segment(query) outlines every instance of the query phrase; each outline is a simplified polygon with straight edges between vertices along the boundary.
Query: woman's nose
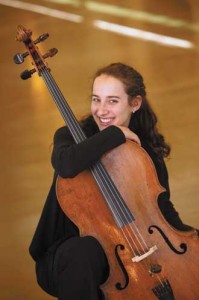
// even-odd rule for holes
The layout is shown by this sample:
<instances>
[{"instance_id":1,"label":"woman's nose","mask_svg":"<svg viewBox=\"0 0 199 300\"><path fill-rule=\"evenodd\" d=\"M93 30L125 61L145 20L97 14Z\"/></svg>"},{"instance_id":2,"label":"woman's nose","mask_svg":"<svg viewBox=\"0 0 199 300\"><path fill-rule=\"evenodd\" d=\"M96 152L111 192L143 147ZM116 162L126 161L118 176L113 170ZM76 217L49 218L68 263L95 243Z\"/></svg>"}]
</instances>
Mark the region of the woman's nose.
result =
<instances>
[{"instance_id":1,"label":"woman's nose","mask_svg":"<svg viewBox=\"0 0 199 300\"><path fill-rule=\"evenodd\" d=\"M98 114L104 115L105 114L108 112L108 108L106 104L104 103L100 103L99 107L98 108Z\"/></svg>"}]
</instances>

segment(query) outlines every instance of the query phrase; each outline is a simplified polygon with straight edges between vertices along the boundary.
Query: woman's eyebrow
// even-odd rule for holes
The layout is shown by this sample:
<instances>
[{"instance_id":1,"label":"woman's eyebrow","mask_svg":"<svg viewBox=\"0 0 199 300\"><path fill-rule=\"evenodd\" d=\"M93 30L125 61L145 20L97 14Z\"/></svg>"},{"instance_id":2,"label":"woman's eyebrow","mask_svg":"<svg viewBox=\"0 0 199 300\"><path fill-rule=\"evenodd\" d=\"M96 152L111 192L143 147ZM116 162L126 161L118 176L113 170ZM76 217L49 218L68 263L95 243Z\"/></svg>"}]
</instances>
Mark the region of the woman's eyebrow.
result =
<instances>
[{"instance_id":1,"label":"woman's eyebrow","mask_svg":"<svg viewBox=\"0 0 199 300\"><path fill-rule=\"evenodd\" d=\"M114 98L120 99L120 97L118 96L110 95L106 97L109 98L107 99ZM101 97L96 94L91 94L92 97Z\"/></svg>"},{"instance_id":2,"label":"woman's eyebrow","mask_svg":"<svg viewBox=\"0 0 199 300\"><path fill-rule=\"evenodd\" d=\"M106 98L115 98L120 99L120 97L118 96L111 95Z\"/></svg>"}]
</instances>

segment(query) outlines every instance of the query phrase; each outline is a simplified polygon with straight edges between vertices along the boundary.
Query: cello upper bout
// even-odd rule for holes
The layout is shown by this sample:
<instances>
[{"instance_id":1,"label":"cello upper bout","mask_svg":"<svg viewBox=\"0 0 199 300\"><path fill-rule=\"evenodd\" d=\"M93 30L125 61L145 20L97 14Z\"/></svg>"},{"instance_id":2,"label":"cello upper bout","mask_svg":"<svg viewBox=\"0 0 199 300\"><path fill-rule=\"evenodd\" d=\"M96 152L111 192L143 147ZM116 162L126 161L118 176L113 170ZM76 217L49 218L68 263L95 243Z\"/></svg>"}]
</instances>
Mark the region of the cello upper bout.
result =
<instances>
[{"instance_id":1,"label":"cello upper bout","mask_svg":"<svg viewBox=\"0 0 199 300\"><path fill-rule=\"evenodd\" d=\"M133 185L135 181L137 186L141 189L141 185L147 184L147 188L153 189L153 193L158 195L166 190L161 186L157 174L154 164L152 160L146 151L140 146L134 142L127 140L125 143L110 151L105 154L102 158L102 162L105 166L106 169L111 176L115 176L117 174L123 182L126 180L131 181L131 185ZM123 181L121 177L124 177Z\"/></svg>"}]
</instances>

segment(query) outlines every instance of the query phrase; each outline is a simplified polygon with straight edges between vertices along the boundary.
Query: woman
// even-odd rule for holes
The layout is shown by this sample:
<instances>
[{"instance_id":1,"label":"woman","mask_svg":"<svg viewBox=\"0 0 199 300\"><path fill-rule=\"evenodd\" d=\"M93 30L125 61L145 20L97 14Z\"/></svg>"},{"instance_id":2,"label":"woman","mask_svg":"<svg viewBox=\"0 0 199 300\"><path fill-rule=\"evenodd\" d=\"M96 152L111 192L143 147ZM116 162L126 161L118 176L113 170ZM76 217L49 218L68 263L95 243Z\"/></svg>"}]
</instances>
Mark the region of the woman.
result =
<instances>
[{"instance_id":1,"label":"woman","mask_svg":"<svg viewBox=\"0 0 199 300\"><path fill-rule=\"evenodd\" d=\"M165 143L164 138L158 131L156 125L157 119L147 100L145 88L142 76L134 69L129 66L119 63L115 63L97 71L93 80L91 107L91 115L81 122L82 127L88 138L83 142L76 144L67 127L63 127L57 130L54 137L54 146L52 156L52 164L55 171L55 176L38 225L30 247L30 254L36 262L36 270L38 283L45 291L61 300L71 299L76 300L80 299L93 300L105 299L103 294L99 287L108 278L109 272L108 260L100 243L94 237L79 237L79 230L62 211L58 203L56 195L55 182L58 175L65 178L73 177L91 166L102 157L104 153L124 143L129 139L141 145L148 153L154 163L160 183L166 190L158 199L159 207L165 218L173 227L182 230L192 230L190 226L183 224L170 200L170 196L167 170L163 159L169 155L170 147ZM170 298L166 295L167 299L173 299L171 294Z\"/></svg>"}]
</instances>

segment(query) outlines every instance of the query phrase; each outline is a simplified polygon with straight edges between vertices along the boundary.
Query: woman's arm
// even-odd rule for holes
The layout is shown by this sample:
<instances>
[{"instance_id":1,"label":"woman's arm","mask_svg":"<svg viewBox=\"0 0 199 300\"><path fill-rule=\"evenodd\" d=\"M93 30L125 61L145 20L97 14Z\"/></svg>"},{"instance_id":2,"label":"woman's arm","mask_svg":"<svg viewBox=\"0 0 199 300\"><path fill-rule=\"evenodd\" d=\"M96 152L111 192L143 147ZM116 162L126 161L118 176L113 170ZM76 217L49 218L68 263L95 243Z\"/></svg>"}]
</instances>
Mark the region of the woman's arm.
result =
<instances>
[{"instance_id":1,"label":"woman's arm","mask_svg":"<svg viewBox=\"0 0 199 300\"><path fill-rule=\"evenodd\" d=\"M53 167L59 175L65 178L69 177L73 177L82 171L88 168L101 158L104 153L118 146L126 141L126 139L123 133L120 129L115 126L109 126L109 127L99 132L88 138L84 141L78 144L75 143L67 127L63 127L57 130L54 137L54 146L52 156L52 163Z\"/></svg>"}]
</instances>

